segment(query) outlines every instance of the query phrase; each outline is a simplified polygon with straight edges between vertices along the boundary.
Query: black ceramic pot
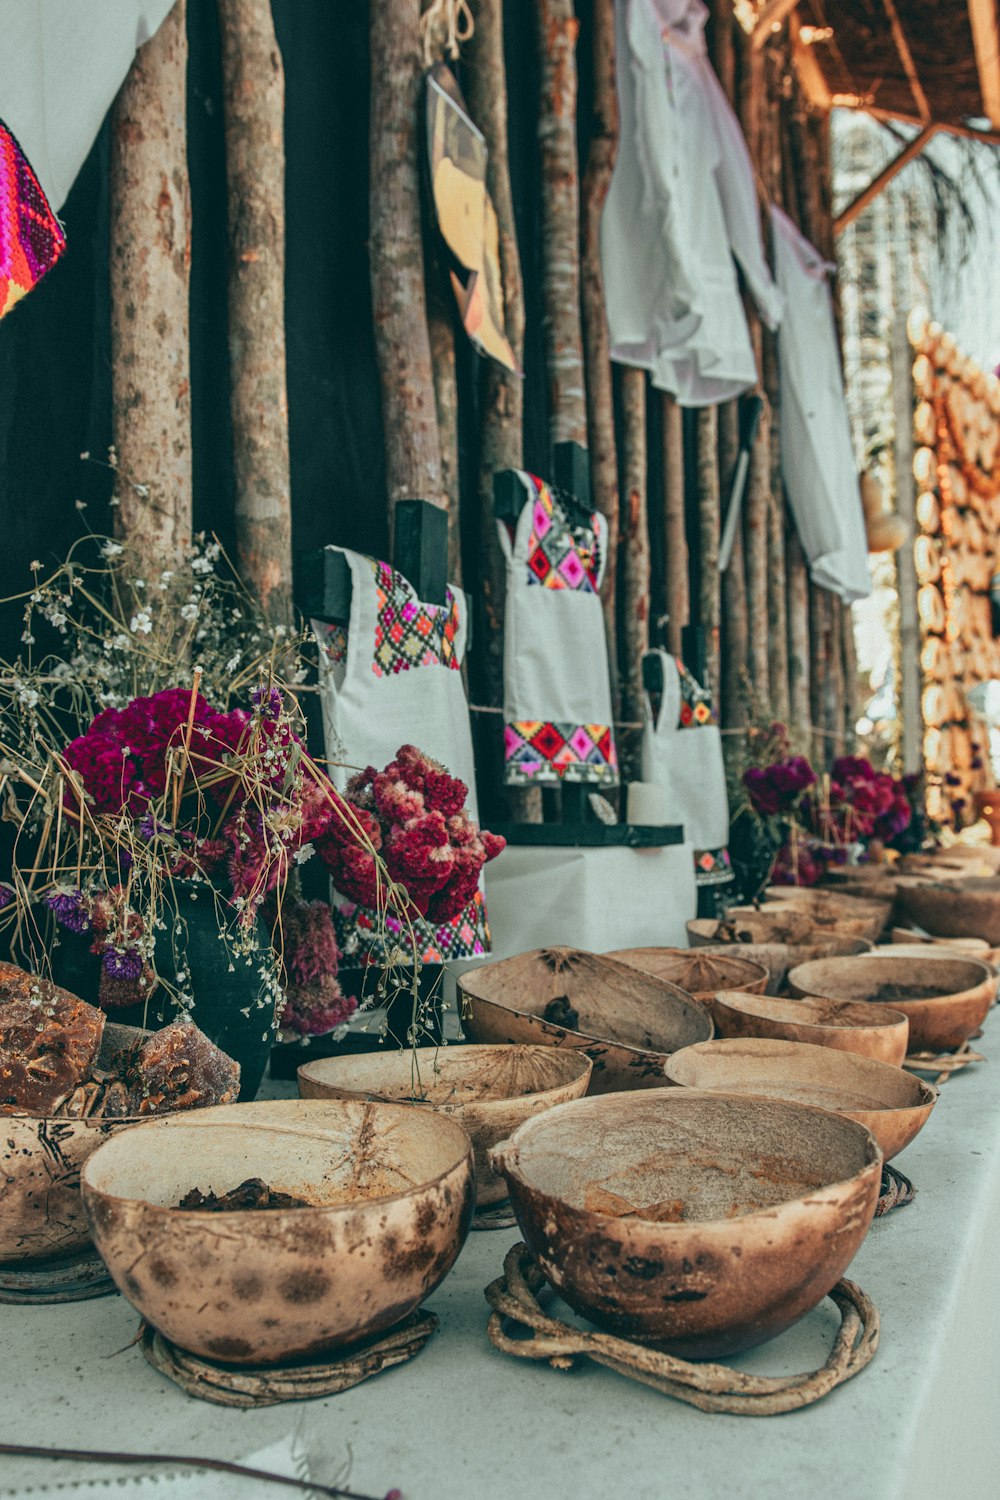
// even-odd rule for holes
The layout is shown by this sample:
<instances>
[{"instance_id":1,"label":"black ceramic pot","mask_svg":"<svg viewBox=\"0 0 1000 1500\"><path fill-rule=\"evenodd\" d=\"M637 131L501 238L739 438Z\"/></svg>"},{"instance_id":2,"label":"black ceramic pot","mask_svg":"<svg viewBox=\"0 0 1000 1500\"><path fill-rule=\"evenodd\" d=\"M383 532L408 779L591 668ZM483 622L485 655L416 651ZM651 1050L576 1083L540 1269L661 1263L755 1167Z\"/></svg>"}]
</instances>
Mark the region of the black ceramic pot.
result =
<instances>
[{"instance_id":1,"label":"black ceramic pot","mask_svg":"<svg viewBox=\"0 0 1000 1500\"><path fill-rule=\"evenodd\" d=\"M194 995L194 1004L188 1015L210 1040L241 1065L240 1100L246 1102L256 1097L276 1033L274 1003L259 972L267 955L267 932L259 923L258 938L260 950L249 961L231 955L221 936L212 888L192 882L177 881L178 913L183 926L179 933L161 932L156 939L155 960L158 973L171 985ZM89 951L91 938L59 930L58 943L51 951L53 979L61 986L94 1005L99 1003L100 959ZM111 1019L130 1025L159 1029L180 1014L169 989L160 984L146 1003L109 1011ZM178 983L177 970L186 968L191 979Z\"/></svg>"}]
</instances>

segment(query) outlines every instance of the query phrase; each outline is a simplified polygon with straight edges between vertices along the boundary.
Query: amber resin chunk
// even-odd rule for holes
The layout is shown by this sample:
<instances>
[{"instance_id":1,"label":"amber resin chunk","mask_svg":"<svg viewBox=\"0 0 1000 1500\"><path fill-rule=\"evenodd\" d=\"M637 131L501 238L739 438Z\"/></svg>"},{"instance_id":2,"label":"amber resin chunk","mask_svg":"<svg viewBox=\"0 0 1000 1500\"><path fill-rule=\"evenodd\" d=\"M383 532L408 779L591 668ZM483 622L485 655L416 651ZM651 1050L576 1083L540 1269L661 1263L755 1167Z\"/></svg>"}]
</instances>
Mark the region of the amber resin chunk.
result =
<instances>
[{"instance_id":1,"label":"amber resin chunk","mask_svg":"<svg viewBox=\"0 0 1000 1500\"><path fill-rule=\"evenodd\" d=\"M99 1051L105 1022L104 1013L49 982L6 964L0 966L0 1111L47 1115L55 1113L63 1102L91 1072Z\"/></svg>"},{"instance_id":2,"label":"amber resin chunk","mask_svg":"<svg viewBox=\"0 0 1000 1500\"><path fill-rule=\"evenodd\" d=\"M180 1018L151 1036L134 1051L123 1073L132 1094L134 1114L148 1115L233 1102L239 1094L240 1066L218 1048L188 1018Z\"/></svg>"}]
</instances>

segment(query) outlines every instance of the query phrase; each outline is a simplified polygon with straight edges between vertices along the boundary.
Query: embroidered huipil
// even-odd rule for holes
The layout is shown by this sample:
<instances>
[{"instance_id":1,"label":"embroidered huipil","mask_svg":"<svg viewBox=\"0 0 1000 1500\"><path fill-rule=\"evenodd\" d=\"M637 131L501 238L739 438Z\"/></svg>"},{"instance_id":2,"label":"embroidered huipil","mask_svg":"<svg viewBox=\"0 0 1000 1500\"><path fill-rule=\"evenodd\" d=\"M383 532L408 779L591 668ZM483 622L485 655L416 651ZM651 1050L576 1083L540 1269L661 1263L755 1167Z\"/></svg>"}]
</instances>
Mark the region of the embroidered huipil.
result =
<instances>
[{"instance_id":1,"label":"embroidered huipil","mask_svg":"<svg viewBox=\"0 0 1000 1500\"><path fill-rule=\"evenodd\" d=\"M646 654L659 659L662 671L662 695L658 714L654 714L648 693L643 698L642 779L668 788L671 803L670 820L684 825L685 844L692 849L697 885L722 884L733 878L728 850L729 810L721 736L711 698L678 659L659 649Z\"/></svg>"},{"instance_id":2,"label":"embroidered huipil","mask_svg":"<svg viewBox=\"0 0 1000 1500\"><path fill-rule=\"evenodd\" d=\"M751 160L739 124L708 61L703 33L708 10L701 0L616 0L616 62L620 123L617 158L602 221L602 263L612 358L650 370L655 385L674 394L681 406L698 407L730 399L755 384L758 377L733 257L738 261L764 321L773 329L781 319L783 301L766 264Z\"/></svg>"},{"instance_id":3,"label":"embroidered huipil","mask_svg":"<svg viewBox=\"0 0 1000 1500\"><path fill-rule=\"evenodd\" d=\"M33 170L15 138L0 119L0 318L47 273L65 250L65 236L47 201Z\"/></svg>"},{"instance_id":4,"label":"embroidered huipil","mask_svg":"<svg viewBox=\"0 0 1000 1500\"><path fill-rule=\"evenodd\" d=\"M448 592L446 605L438 606L421 601L407 580L387 564L343 549L353 579L349 626L311 622L320 647L320 689L330 776L340 791L357 770L373 764L378 769L393 759L401 744L413 743L465 783L468 789L467 807L473 820L478 816L469 713L461 671L467 640L467 611L462 591ZM490 942L482 889L463 912L437 929L421 923L421 957L431 963L489 953ZM384 958L384 948L375 931L375 912L338 898L336 910L338 928L346 956ZM391 937L399 934L399 923L388 915L384 921Z\"/></svg>"},{"instance_id":5,"label":"embroidered huipil","mask_svg":"<svg viewBox=\"0 0 1000 1500\"><path fill-rule=\"evenodd\" d=\"M556 784L564 780L606 786L618 784L607 651L600 592L606 562L607 528L603 517L595 512L584 526L573 526L556 493L537 477L521 473L527 497L512 534L502 521L498 527L507 567L504 660L505 778L506 784Z\"/></svg>"},{"instance_id":6,"label":"embroidered huipil","mask_svg":"<svg viewBox=\"0 0 1000 1500\"><path fill-rule=\"evenodd\" d=\"M872 593L866 534L828 279L835 267L825 261L782 211L772 207L776 271L788 308L778 339L781 392L780 408L782 471L787 496L814 581L851 602Z\"/></svg>"}]
</instances>

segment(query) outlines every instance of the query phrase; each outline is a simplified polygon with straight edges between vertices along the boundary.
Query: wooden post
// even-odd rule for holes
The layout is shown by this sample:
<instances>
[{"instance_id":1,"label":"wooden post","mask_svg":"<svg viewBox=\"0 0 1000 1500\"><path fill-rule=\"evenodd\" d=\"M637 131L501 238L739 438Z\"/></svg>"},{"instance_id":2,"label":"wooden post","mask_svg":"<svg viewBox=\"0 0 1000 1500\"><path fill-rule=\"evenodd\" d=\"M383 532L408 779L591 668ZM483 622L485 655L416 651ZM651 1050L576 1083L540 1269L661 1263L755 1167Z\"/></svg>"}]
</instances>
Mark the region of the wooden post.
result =
<instances>
[{"instance_id":1,"label":"wooden post","mask_svg":"<svg viewBox=\"0 0 1000 1500\"><path fill-rule=\"evenodd\" d=\"M614 0L593 0L592 18L593 104L593 128L582 188L581 245L581 290L582 330L586 372L587 415L593 503L608 521L608 564L603 581L602 598L614 689L618 655L617 642L616 591L619 521L619 493L612 377L600 247L600 222L611 179L617 150L618 118L615 72Z\"/></svg>"},{"instance_id":2,"label":"wooden post","mask_svg":"<svg viewBox=\"0 0 1000 1500\"><path fill-rule=\"evenodd\" d=\"M454 320L454 301L444 267L437 256L432 256L427 291L428 326L435 396L435 407L441 453L442 481L448 509L448 558L449 578L461 585L462 579L462 543L461 534L458 435L458 396Z\"/></svg>"},{"instance_id":3,"label":"wooden post","mask_svg":"<svg viewBox=\"0 0 1000 1500\"><path fill-rule=\"evenodd\" d=\"M720 535L720 499L718 453L718 416L716 407L707 407L698 411L696 426L696 463L699 530L699 587L699 624L704 633L706 678L704 685L718 703L720 695L720 585L718 569L718 551Z\"/></svg>"},{"instance_id":4,"label":"wooden post","mask_svg":"<svg viewBox=\"0 0 1000 1500\"><path fill-rule=\"evenodd\" d=\"M420 0L370 0L371 99L370 122L370 266L376 350L382 397L382 419L390 516L399 499L418 496L444 508L445 498L426 307L422 231L418 183L418 152L422 62L419 27Z\"/></svg>"},{"instance_id":5,"label":"wooden post","mask_svg":"<svg viewBox=\"0 0 1000 1500\"><path fill-rule=\"evenodd\" d=\"M906 309L901 305L894 321L892 352L892 387L895 423L894 429L895 509L909 525L911 534L895 556L899 618L900 652L899 704L902 728L902 759L904 772L913 773L920 769L923 761L921 696L920 631L917 609L918 582L916 574L913 543L916 531L915 486L913 471L913 387L911 371L913 356L906 329Z\"/></svg>"},{"instance_id":6,"label":"wooden post","mask_svg":"<svg viewBox=\"0 0 1000 1500\"><path fill-rule=\"evenodd\" d=\"M580 318L579 197L576 138L577 79L575 49L579 27L572 0L535 0L540 56L540 98L538 135L541 163L542 278L551 442L574 441L587 448L587 421Z\"/></svg>"},{"instance_id":7,"label":"wooden post","mask_svg":"<svg viewBox=\"0 0 1000 1500\"><path fill-rule=\"evenodd\" d=\"M772 494L769 499L767 521L767 639L769 700L775 714L782 720L787 720L791 713L789 674L789 629L787 605L785 537L782 504L779 495Z\"/></svg>"},{"instance_id":8,"label":"wooden post","mask_svg":"<svg viewBox=\"0 0 1000 1500\"><path fill-rule=\"evenodd\" d=\"M768 610L769 520L771 505L771 458L770 411L766 397L751 453L746 500L743 515L746 579L746 608L748 627L747 667L756 697L766 703L771 701Z\"/></svg>"},{"instance_id":9,"label":"wooden post","mask_svg":"<svg viewBox=\"0 0 1000 1500\"><path fill-rule=\"evenodd\" d=\"M226 141L230 257L228 299L231 399L234 451L236 544L241 573L267 615L274 623L292 623L292 547L284 309L285 275L284 73L270 9L254 0L219 0Z\"/></svg>"},{"instance_id":10,"label":"wooden post","mask_svg":"<svg viewBox=\"0 0 1000 1500\"><path fill-rule=\"evenodd\" d=\"M721 575L722 617L720 718L723 727L739 727L746 721L745 686L749 650L746 583L742 532L738 527L727 570ZM719 440L718 453L722 500L728 503L739 451L739 404L731 400L718 409Z\"/></svg>"},{"instance_id":11,"label":"wooden post","mask_svg":"<svg viewBox=\"0 0 1000 1500\"><path fill-rule=\"evenodd\" d=\"M643 696L642 658L649 647L650 565L648 533L647 487L646 374L640 369L622 368L621 375L622 438L622 487L625 501L622 528L623 620L622 643L623 671L623 711L626 722L635 723L641 719ZM625 779L637 779L639 772L639 734L630 729L623 736Z\"/></svg>"},{"instance_id":12,"label":"wooden post","mask_svg":"<svg viewBox=\"0 0 1000 1500\"><path fill-rule=\"evenodd\" d=\"M824 700L827 689L827 681L825 672L828 629L827 594L810 580L807 585L808 601L809 669L809 717L813 733L813 762L818 767L826 767L829 763L829 746L822 732L826 722Z\"/></svg>"},{"instance_id":13,"label":"wooden post","mask_svg":"<svg viewBox=\"0 0 1000 1500\"><path fill-rule=\"evenodd\" d=\"M688 552L685 522L685 473L683 419L682 412L673 397L663 394L662 399L664 493L665 593L668 618L666 635L668 651L680 657L682 649L682 632L690 619Z\"/></svg>"},{"instance_id":14,"label":"wooden post","mask_svg":"<svg viewBox=\"0 0 1000 1500\"><path fill-rule=\"evenodd\" d=\"M860 712L858 697L858 672L852 607L844 605L842 609L842 653L844 688L844 753L852 753L856 740L856 726Z\"/></svg>"},{"instance_id":15,"label":"wooden post","mask_svg":"<svg viewBox=\"0 0 1000 1500\"><path fill-rule=\"evenodd\" d=\"M805 731L811 725L809 629L809 583L803 551L793 526L790 521L786 537L786 562L789 711L792 722L796 729Z\"/></svg>"},{"instance_id":16,"label":"wooden post","mask_svg":"<svg viewBox=\"0 0 1000 1500\"><path fill-rule=\"evenodd\" d=\"M504 56L502 0L473 0L474 34L464 49L468 69L464 77L468 105L488 147L487 185L497 214L506 334L519 364L523 361L524 327L524 300L509 168L507 91ZM486 628L477 653L482 664L487 702L495 706L501 702L505 568L497 537L493 506L493 477L496 472L522 466L523 379L489 359L483 361L479 480L480 573Z\"/></svg>"},{"instance_id":17,"label":"wooden post","mask_svg":"<svg viewBox=\"0 0 1000 1500\"><path fill-rule=\"evenodd\" d=\"M116 531L134 547L144 573L169 567L191 540L192 484L189 329L191 218L186 149L186 0L178 0L154 37L140 48L115 105L111 137L110 240L112 405L114 441L119 472Z\"/></svg>"}]
</instances>

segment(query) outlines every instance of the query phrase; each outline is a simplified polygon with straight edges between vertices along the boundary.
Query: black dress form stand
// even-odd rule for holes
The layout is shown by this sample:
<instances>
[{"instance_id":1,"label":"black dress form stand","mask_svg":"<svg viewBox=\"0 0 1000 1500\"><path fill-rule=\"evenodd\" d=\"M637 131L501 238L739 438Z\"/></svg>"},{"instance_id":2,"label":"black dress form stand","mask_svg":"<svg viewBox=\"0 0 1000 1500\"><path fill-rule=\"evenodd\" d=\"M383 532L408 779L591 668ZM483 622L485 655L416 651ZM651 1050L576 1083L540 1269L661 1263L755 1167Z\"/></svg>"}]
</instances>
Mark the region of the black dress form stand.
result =
<instances>
[{"instance_id":1,"label":"black dress form stand","mask_svg":"<svg viewBox=\"0 0 1000 1500\"><path fill-rule=\"evenodd\" d=\"M624 819L616 824L603 824L592 813L588 798L591 789L585 783L563 782L558 787L542 789L543 817L542 823L493 822L493 829L513 845L627 847L648 848L675 845L683 842L683 828L679 825L629 825ZM574 525L589 526L592 513L589 456L586 449L574 442L557 443L553 450L553 490ZM499 521L514 527L527 500L524 484L516 470L503 470L494 475L494 514Z\"/></svg>"},{"instance_id":2,"label":"black dress form stand","mask_svg":"<svg viewBox=\"0 0 1000 1500\"><path fill-rule=\"evenodd\" d=\"M420 600L443 606L447 598L448 519L446 510L420 499L399 501L395 507L392 566L410 582ZM275 1078L294 1078L299 1064L324 1056L373 1051L406 1043L412 1012L412 997L407 991L390 1000L385 1021L389 1034L382 1040L382 1026L373 1022L370 1031L352 1030L341 1043L326 1035L300 1043L283 1044L271 1051L270 1075ZM296 603L304 618L346 626L350 619L352 584L350 568L342 553L318 548L296 557ZM420 971L420 994L427 1045L441 1040L443 1020L441 1002L442 964L425 964ZM309 751L320 760L325 757L324 729L318 694L303 694ZM343 963L339 969L343 993L366 999L374 984L377 970ZM314 860L301 869L303 896L329 900L329 880Z\"/></svg>"}]
</instances>

